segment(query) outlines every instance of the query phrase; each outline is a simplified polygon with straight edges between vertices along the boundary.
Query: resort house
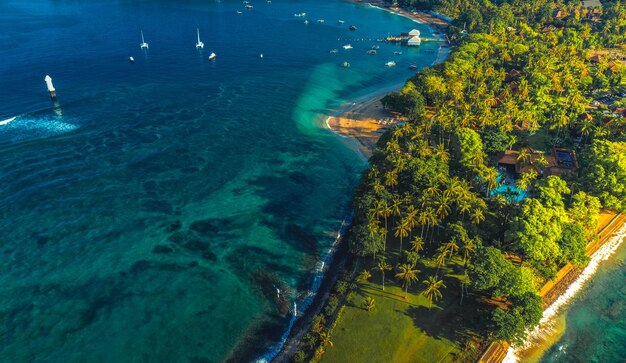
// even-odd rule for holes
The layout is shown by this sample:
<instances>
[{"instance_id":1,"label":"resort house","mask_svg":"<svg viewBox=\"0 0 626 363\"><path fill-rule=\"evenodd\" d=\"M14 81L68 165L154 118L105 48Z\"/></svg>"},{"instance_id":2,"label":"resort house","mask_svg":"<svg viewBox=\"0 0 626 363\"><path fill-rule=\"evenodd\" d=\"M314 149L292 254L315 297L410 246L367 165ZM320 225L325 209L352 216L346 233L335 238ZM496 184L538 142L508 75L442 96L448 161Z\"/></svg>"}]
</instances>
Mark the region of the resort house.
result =
<instances>
[{"instance_id":1,"label":"resort house","mask_svg":"<svg viewBox=\"0 0 626 363\"><path fill-rule=\"evenodd\" d=\"M567 172L572 172L576 170L578 166L575 152L571 150L559 148L553 148L551 154L547 155L543 152L528 147L519 151L515 150L506 150L498 155L498 165L501 169L505 169L507 173L514 175L519 175L533 169L537 171L540 177L544 176L555 175L560 176Z\"/></svg>"}]
</instances>

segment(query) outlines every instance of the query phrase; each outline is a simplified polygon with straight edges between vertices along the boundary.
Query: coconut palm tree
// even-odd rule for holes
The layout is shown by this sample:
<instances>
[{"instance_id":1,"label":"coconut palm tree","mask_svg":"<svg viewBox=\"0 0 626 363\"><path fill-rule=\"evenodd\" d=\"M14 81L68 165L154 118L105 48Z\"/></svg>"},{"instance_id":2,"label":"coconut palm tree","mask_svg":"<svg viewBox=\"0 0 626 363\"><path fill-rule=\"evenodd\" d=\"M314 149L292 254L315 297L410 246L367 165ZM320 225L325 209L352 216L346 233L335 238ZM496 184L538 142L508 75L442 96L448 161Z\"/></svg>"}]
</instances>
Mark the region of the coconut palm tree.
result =
<instances>
[{"instance_id":1,"label":"coconut palm tree","mask_svg":"<svg viewBox=\"0 0 626 363\"><path fill-rule=\"evenodd\" d=\"M393 169L395 170L390 171L385 174L385 184L393 189L398 185L398 175L397 170Z\"/></svg>"},{"instance_id":2,"label":"coconut palm tree","mask_svg":"<svg viewBox=\"0 0 626 363\"><path fill-rule=\"evenodd\" d=\"M365 308L368 312L373 310L375 307L375 299L370 296L369 296L365 298L364 302L364 306Z\"/></svg>"},{"instance_id":3,"label":"coconut palm tree","mask_svg":"<svg viewBox=\"0 0 626 363\"><path fill-rule=\"evenodd\" d=\"M408 287L414 282L418 281L417 277L417 273L420 271L416 269L412 265L408 264L403 264L398 267L399 271L395 276L403 281L403 286L405 290L405 294L404 299L407 299L408 295Z\"/></svg>"},{"instance_id":4,"label":"coconut palm tree","mask_svg":"<svg viewBox=\"0 0 626 363\"><path fill-rule=\"evenodd\" d=\"M432 306L432 300L438 301L442 297L441 288L446 288L442 280L438 280L436 276L431 276L427 279L422 282L427 286L421 293L428 299L429 303L429 310Z\"/></svg>"},{"instance_id":5,"label":"coconut palm tree","mask_svg":"<svg viewBox=\"0 0 626 363\"><path fill-rule=\"evenodd\" d=\"M459 247L456 242L456 239L452 239L452 240L445 244L445 249L448 253L451 258L459 249Z\"/></svg>"},{"instance_id":6,"label":"coconut palm tree","mask_svg":"<svg viewBox=\"0 0 626 363\"><path fill-rule=\"evenodd\" d=\"M470 217L471 223L477 225L481 223L485 218L484 214L482 210L483 209L475 208L472 212Z\"/></svg>"},{"instance_id":7,"label":"coconut palm tree","mask_svg":"<svg viewBox=\"0 0 626 363\"><path fill-rule=\"evenodd\" d=\"M419 253L424 247L424 240L423 238L419 236L415 236L413 240L411 242L411 250Z\"/></svg>"},{"instance_id":8,"label":"coconut palm tree","mask_svg":"<svg viewBox=\"0 0 626 363\"><path fill-rule=\"evenodd\" d=\"M357 280L364 282L366 282L370 277L371 279L371 273L367 270L362 270L360 274L358 275Z\"/></svg>"},{"instance_id":9,"label":"coconut palm tree","mask_svg":"<svg viewBox=\"0 0 626 363\"><path fill-rule=\"evenodd\" d=\"M395 228L395 232L394 236L400 238L400 251L402 251L403 239L403 238L408 236L409 234L410 229L406 220L402 220L397 222L397 224Z\"/></svg>"},{"instance_id":10,"label":"coconut palm tree","mask_svg":"<svg viewBox=\"0 0 626 363\"><path fill-rule=\"evenodd\" d=\"M375 178L371 185L372 188L376 194L380 195L385 190L385 186L382 184L379 178Z\"/></svg>"},{"instance_id":11,"label":"coconut palm tree","mask_svg":"<svg viewBox=\"0 0 626 363\"><path fill-rule=\"evenodd\" d=\"M446 149L443 143L439 143L435 149L435 156L436 156L444 163L448 163L449 159L449 153Z\"/></svg>"},{"instance_id":12,"label":"coconut palm tree","mask_svg":"<svg viewBox=\"0 0 626 363\"><path fill-rule=\"evenodd\" d=\"M516 160L522 164L523 164L527 163L530 159L531 154L528 148L524 148L520 150L518 155Z\"/></svg>"},{"instance_id":13,"label":"coconut palm tree","mask_svg":"<svg viewBox=\"0 0 626 363\"><path fill-rule=\"evenodd\" d=\"M387 260L383 257L381 257L376 267L381 273L382 275L382 290L385 291L385 271L391 270L392 266L385 261Z\"/></svg>"},{"instance_id":14,"label":"coconut palm tree","mask_svg":"<svg viewBox=\"0 0 626 363\"><path fill-rule=\"evenodd\" d=\"M438 276L438 272L442 266L446 264L446 259L449 253L449 251L446 247L445 245L441 245L437 250L438 253L435 259L435 261L437 264L437 269L436 273Z\"/></svg>"}]
</instances>

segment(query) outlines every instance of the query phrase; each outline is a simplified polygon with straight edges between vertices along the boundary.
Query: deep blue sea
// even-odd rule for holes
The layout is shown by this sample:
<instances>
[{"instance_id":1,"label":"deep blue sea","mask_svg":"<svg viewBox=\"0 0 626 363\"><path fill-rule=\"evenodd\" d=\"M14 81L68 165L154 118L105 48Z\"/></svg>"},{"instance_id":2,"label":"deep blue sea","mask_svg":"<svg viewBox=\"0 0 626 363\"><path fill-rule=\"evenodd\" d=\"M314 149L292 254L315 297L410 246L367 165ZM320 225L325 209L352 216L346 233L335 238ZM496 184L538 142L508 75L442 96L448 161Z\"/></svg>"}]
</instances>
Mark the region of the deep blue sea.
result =
<instances>
[{"instance_id":1,"label":"deep blue sea","mask_svg":"<svg viewBox=\"0 0 626 363\"><path fill-rule=\"evenodd\" d=\"M349 198L365 162L346 142L322 127L322 116L368 94L402 84L411 74L407 65L429 66L435 59L438 42L427 42L412 50L375 41L388 35L416 29L431 37L427 27L377 9L336 0L252 0L253 9L244 9L242 1L156 0L4 0L0 2L0 121L16 118L0 127L0 360L8 362L188 362L246 361L260 356L278 341L290 318L289 307L309 292L315 272L349 211ZM58 103L52 103L43 80L50 74L58 93ZM196 28L200 29L205 49L195 50ZM150 50L139 49L142 29ZM377 56L365 55L373 45L380 45ZM307 12L308 25L293 13ZM218 55L214 63L206 59L212 51ZM390 59L398 62L395 68L384 67ZM355 49L345 50L341 46L350 43ZM347 59L351 68L340 66ZM359 30L347 30L353 23Z\"/></svg>"}]
</instances>

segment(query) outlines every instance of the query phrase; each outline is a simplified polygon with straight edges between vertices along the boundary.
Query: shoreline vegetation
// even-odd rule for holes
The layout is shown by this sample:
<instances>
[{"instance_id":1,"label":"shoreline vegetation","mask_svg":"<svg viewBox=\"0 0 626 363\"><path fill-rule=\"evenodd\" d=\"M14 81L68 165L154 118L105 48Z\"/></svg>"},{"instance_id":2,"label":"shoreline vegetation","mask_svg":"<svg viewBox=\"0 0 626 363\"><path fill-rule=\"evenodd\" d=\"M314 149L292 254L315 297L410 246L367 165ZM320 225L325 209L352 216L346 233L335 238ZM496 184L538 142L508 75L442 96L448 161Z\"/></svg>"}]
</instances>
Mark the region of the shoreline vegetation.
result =
<instances>
[{"instance_id":1,"label":"shoreline vegetation","mask_svg":"<svg viewBox=\"0 0 626 363\"><path fill-rule=\"evenodd\" d=\"M371 157L381 136L392 126L407 121L397 113L393 113L383 107L381 101L389 93L401 88L400 86L390 90L383 90L363 98L344 107L344 110L333 116L326 116L324 126L338 135L352 140L357 152L367 161ZM295 320L290 333L281 350L271 362L292 362L294 356L300 348L300 344L303 337L310 330L316 316L318 316L326 304L329 296L338 279L340 273L345 273L345 267L353 263L346 241L349 237L349 232L342 236L337 246L333 261L325 273L320 287L311 304L305 312ZM446 21L427 13L420 12L413 14L396 7L390 7L379 1L363 2L359 0L345 0L353 3L372 6L391 13L402 16L434 28L438 32L445 31L448 25ZM450 47L439 47L436 58L432 65L444 62L451 51ZM384 124L380 121L385 120Z\"/></svg>"},{"instance_id":2,"label":"shoreline vegetation","mask_svg":"<svg viewBox=\"0 0 626 363\"><path fill-rule=\"evenodd\" d=\"M309 319L280 361L313 362L438 360L477 361L491 342L507 342L483 361L498 362L504 358L508 344L522 346L527 334L541 323L545 307L571 292L568 285L575 283L589 261L598 266L589 256L610 238L615 228L625 228L623 212L626 208L626 138L626 62L626 10L616 0L588 7L559 0L505 1L494 5L471 0L460 5L456 0L400 0L398 9L381 2L369 4L404 16L423 15L414 7L433 10L453 18L445 36L456 48L446 61L420 71L400 89L383 97L377 95L327 120L326 125L341 136L350 138L371 162L354 197L355 217L348 240L349 249L334 286L327 286L316 315ZM610 228L596 230L610 222Z\"/></svg>"}]
</instances>

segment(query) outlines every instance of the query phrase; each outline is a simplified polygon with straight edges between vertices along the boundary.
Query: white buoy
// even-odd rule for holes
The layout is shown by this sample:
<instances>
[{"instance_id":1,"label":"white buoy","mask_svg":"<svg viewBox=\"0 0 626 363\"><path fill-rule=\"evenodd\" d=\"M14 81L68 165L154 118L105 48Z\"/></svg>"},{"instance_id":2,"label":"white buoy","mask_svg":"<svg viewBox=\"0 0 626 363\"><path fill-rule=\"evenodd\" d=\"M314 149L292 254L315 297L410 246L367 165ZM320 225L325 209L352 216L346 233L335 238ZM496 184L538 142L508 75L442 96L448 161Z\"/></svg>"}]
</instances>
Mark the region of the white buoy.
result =
<instances>
[{"instance_id":1,"label":"white buoy","mask_svg":"<svg viewBox=\"0 0 626 363\"><path fill-rule=\"evenodd\" d=\"M56 100L56 91L54 87L52 82L52 78L48 75L46 75L44 80L45 80L47 87L48 90L52 99L52 100Z\"/></svg>"},{"instance_id":2,"label":"white buoy","mask_svg":"<svg viewBox=\"0 0 626 363\"><path fill-rule=\"evenodd\" d=\"M262 60L264 57L264 56L261 52L260 57Z\"/></svg>"}]
</instances>

